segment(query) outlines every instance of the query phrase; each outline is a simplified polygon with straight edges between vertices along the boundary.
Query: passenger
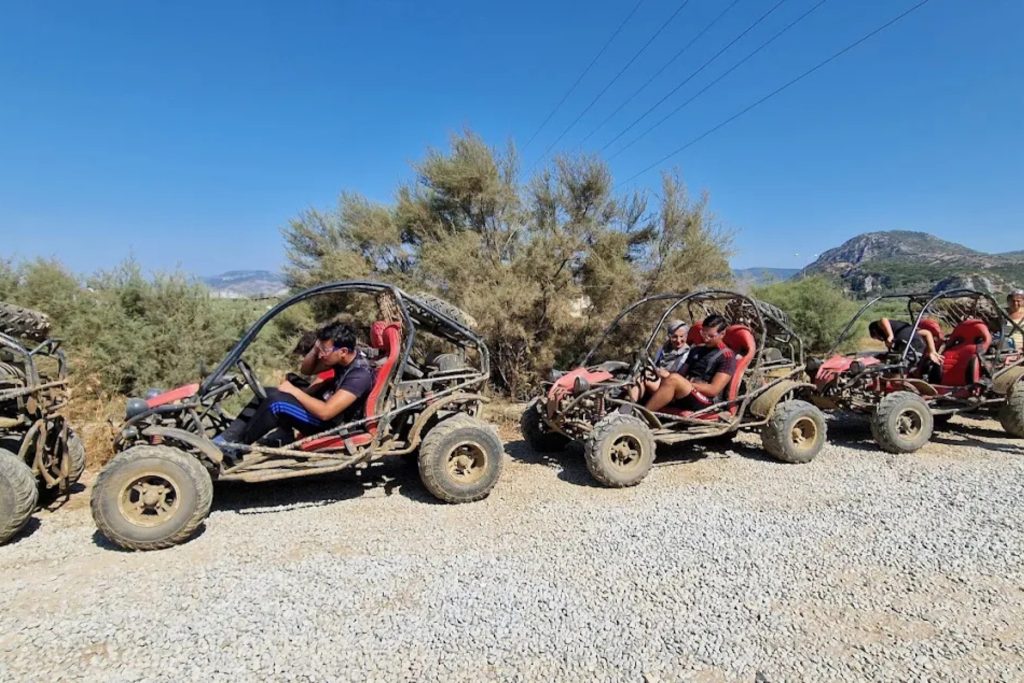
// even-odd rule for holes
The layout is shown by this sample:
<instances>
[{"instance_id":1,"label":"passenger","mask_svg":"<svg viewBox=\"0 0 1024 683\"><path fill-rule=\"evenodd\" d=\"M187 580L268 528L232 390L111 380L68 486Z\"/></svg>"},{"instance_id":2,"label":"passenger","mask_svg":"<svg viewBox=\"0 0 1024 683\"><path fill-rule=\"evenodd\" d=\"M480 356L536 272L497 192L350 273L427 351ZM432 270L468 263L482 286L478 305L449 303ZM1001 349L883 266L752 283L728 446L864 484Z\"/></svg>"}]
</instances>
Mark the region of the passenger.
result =
<instances>
[{"instance_id":1,"label":"passenger","mask_svg":"<svg viewBox=\"0 0 1024 683\"><path fill-rule=\"evenodd\" d=\"M938 366L942 366L942 358L938 351L933 334L927 330L919 328L911 340L912 325L902 321L891 321L885 317L870 323L868 328L869 334L873 339L883 342L890 351L901 353L909 343L912 349L920 356L927 357L930 361Z\"/></svg>"},{"instance_id":2,"label":"passenger","mask_svg":"<svg viewBox=\"0 0 1024 683\"><path fill-rule=\"evenodd\" d=\"M355 329L344 323L331 323L318 330L315 343L301 361L300 372L305 375L314 375L333 368L336 374L332 380L321 382L311 388L318 396L310 394L286 380L275 389L267 389L267 397L255 406L255 412L245 411L214 442L220 444L227 442L253 443L279 426L297 430L305 436L327 429L335 423L340 424L356 420L363 416L367 396L373 384L372 372L365 356L357 350Z\"/></svg>"},{"instance_id":3,"label":"passenger","mask_svg":"<svg viewBox=\"0 0 1024 683\"><path fill-rule=\"evenodd\" d=\"M644 378L642 382L630 388L629 396L632 401L637 401L644 396L648 396L654 393L660 386L663 379L673 372L678 372L685 363L690 348L686 341L689 330L689 326L683 320L673 320L667 325L668 337L656 355L654 361L656 368L656 378Z\"/></svg>"},{"instance_id":4,"label":"passenger","mask_svg":"<svg viewBox=\"0 0 1024 683\"><path fill-rule=\"evenodd\" d=\"M649 410L658 411L670 405L687 410L698 411L722 400L725 391L737 368L737 362L734 353L724 346L723 338L728 323L721 315L713 314L704 319L700 332L702 343L690 349L684 365L679 370L663 378L659 387L647 401L646 406Z\"/></svg>"},{"instance_id":5,"label":"passenger","mask_svg":"<svg viewBox=\"0 0 1024 683\"><path fill-rule=\"evenodd\" d=\"M1018 327L1008 330L1008 336L1017 351L1024 350L1024 311L1024 290L1018 289L1009 293L1007 297L1008 316Z\"/></svg>"}]
</instances>

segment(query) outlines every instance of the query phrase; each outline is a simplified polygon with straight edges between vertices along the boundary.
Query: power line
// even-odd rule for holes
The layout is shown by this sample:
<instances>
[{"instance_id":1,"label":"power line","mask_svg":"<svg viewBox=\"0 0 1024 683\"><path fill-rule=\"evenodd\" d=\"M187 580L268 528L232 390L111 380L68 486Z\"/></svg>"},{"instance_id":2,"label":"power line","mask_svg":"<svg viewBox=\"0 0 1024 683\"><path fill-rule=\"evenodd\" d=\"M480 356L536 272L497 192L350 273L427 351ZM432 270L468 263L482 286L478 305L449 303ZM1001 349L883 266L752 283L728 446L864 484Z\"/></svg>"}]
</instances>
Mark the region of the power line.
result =
<instances>
[{"instance_id":1,"label":"power line","mask_svg":"<svg viewBox=\"0 0 1024 683\"><path fill-rule=\"evenodd\" d=\"M814 66L774 90L718 124L714 126L635 174L626 180L623 184L627 184L724 127L828 64L893 25L931 1L932 0L922 0L916 4Z\"/></svg>"},{"instance_id":2,"label":"power line","mask_svg":"<svg viewBox=\"0 0 1024 683\"><path fill-rule=\"evenodd\" d=\"M759 53L773 42L791 29L824 4L828 0L820 0L816 4L781 29L693 95L645 130L609 157L609 159L614 159L641 139L664 123L703 94Z\"/></svg>"},{"instance_id":3,"label":"power line","mask_svg":"<svg viewBox=\"0 0 1024 683\"><path fill-rule=\"evenodd\" d=\"M606 150L626 133L634 127L677 92L685 85L736 43L778 9L778 8L788 0L779 0L775 4L705 62L631 123L601 148L602 153Z\"/></svg>"},{"instance_id":4,"label":"power line","mask_svg":"<svg viewBox=\"0 0 1024 683\"><path fill-rule=\"evenodd\" d=\"M526 142L523 148L524 152L536 137L556 113L594 65L607 49L628 22L642 5L645 0L639 0L623 21L618 26L591 61L581 73L576 80Z\"/></svg>"},{"instance_id":5,"label":"power line","mask_svg":"<svg viewBox=\"0 0 1024 683\"><path fill-rule=\"evenodd\" d=\"M684 0L679 6L648 39L626 64L602 89L580 113L560 134L545 150L541 157L536 161L531 169L535 168L564 137L582 118L607 91L668 26L688 4L690 0Z\"/></svg>"},{"instance_id":6,"label":"power line","mask_svg":"<svg viewBox=\"0 0 1024 683\"><path fill-rule=\"evenodd\" d=\"M651 77L625 100L580 141L580 145L582 145L643 91L652 82L683 54L722 18L741 0L735 0L713 19L692 39L655 72Z\"/></svg>"}]
</instances>

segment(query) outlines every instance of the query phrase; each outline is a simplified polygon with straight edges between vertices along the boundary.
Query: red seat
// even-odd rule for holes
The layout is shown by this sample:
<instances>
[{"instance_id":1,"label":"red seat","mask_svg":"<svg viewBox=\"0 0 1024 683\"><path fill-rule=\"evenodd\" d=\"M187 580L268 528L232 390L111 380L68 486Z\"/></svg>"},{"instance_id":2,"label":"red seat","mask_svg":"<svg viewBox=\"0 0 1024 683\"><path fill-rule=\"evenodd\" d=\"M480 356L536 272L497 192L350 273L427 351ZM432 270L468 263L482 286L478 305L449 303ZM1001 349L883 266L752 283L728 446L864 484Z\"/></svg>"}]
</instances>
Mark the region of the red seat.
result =
<instances>
[{"instance_id":1,"label":"red seat","mask_svg":"<svg viewBox=\"0 0 1024 683\"><path fill-rule=\"evenodd\" d=\"M962 386L975 383L980 380L982 366L979 356L986 352L991 343L991 332L983 321L976 319L969 319L958 324L948 337L943 354L942 379L941 384L949 386Z\"/></svg>"},{"instance_id":2,"label":"red seat","mask_svg":"<svg viewBox=\"0 0 1024 683\"><path fill-rule=\"evenodd\" d=\"M736 399L746 370L753 358L756 350L756 343L752 331L744 325L732 325L726 329L723 339L723 352L736 355L736 370L732 377L727 389L726 398L731 404L727 411L716 415L710 413L701 415L700 418L711 420L735 414L737 409ZM684 416L692 415L693 411L685 410L668 406L660 412Z\"/></svg>"},{"instance_id":3,"label":"red seat","mask_svg":"<svg viewBox=\"0 0 1024 683\"><path fill-rule=\"evenodd\" d=\"M702 322L695 322L689 329L687 334L686 343L691 346L703 344L703 339L701 335L702 326Z\"/></svg>"},{"instance_id":4,"label":"red seat","mask_svg":"<svg viewBox=\"0 0 1024 683\"><path fill-rule=\"evenodd\" d=\"M374 418L381 408L380 401L386 387L396 368L401 351L401 328L399 323L391 323L384 321L376 321L370 327L370 346L380 351L381 358L375 370L373 385L366 399L365 418ZM365 422L365 432L341 436L333 435L303 443L301 449L305 451L316 451L331 448L365 445L371 441L377 430L377 421Z\"/></svg>"},{"instance_id":5,"label":"red seat","mask_svg":"<svg viewBox=\"0 0 1024 683\"><path fill-rule=\"evenodd\" d=\"M734 325L727 328L724 338L724 344L736 354L737 367L730 383L727 396L729 401L735 401L746 370L753 358L756 348L756 343L753 333L748 327L741 325ZM735 414L737 407L735 403L729 407L730 414Z\"/></svg>"}]
</instances>

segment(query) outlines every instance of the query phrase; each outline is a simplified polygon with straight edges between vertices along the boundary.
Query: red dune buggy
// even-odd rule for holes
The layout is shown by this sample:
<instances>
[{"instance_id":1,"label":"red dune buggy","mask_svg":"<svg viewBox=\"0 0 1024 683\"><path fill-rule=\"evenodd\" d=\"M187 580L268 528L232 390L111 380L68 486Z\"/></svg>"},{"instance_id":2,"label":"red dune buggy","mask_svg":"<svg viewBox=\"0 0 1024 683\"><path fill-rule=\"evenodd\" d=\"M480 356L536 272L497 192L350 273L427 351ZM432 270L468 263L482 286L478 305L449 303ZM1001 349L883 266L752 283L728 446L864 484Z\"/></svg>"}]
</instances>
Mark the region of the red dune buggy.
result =
<instances>
[{"instance_id":1,"label":"red dune buggy","mask_svg":"<svg viewBox=\"0 0 1024 683\"><path fill-rule=\"evenodd\" d=\"M142 550L164 548L188 539L211 510L214 480L266 481L333 472L391 456L417 454L420 477L428 490L439 499L456 504L485 498L498 480L503 467L503 446L494 428L477 418L484 397L478 391L489 376L489 355L483 340L459 319L458 310L411 296L392 286L370 282L350 281L322 285L302 292L277 305L257 321L205 380L147 399L130 399L128 414L115 439L116 456L99 475L92 495L92 512L100 532L122 547ZM266 324L290 307L313 298L366 294L375 299L381 319L370 325L370 345L378 354L364 417L299 439L293 431L285 443L226 444L224 451L212 440L234 419L224 405L247 388L257 397L266 397L265 390L242 355Z\"/></svg>"},{"instance_id":2,"label":"red dune buggy","mask_svg":"<svg viewBox=\"0 0 1024 683\"><path fill-rule=\"evenodd\" d=\"M825 416L811 404L799 398L813 387L803 381L804 347L779 310L733 291L705 290L687 294L665 294L642 299L621 312L575 369L564 373L552 370L543 395L531 402L521 418L521 431L532 448L542 451L561 449L572 439L583 443L588 470L599 483L613 488L639 484L653 465L656 445L732 437L739 430L760 430L765 450L783 462L804 463L813 459L824 445L826 434ZM710 313L719 313L732 323L726 330L722 352L736 356L737 369L721 401L695 411L669 407L654 413L628 397L628 388L644 377L652 377L655 369L652 352L661 339L666 321L675 318L690 323L689 344L700 343L700 324ZM632 363L620 359L632 355Z\"/></svg>"},{"instance_id":3,"label":"red dune buggy","mask_svg":"<svg viewBox=\"0 0 1024 683\"><path fill-rule=\"evenodd\" d=\"M1009 343L1010 334L1019 328L989 294L973 290L961 289L932 293L883 295L867 302L847 324L827 360L811 359L806 370L814 379L816 390L811 400L824 410L846 410L869 415L872 434L879 446L890 453L908 453L920 449L930 438L936 423L945 424L956 414L973 413L996 415L1009 435L1024 438L1024 354ZM923 329L930 331L942 356L941 366L929 367L929 361L909 344L895 351L838 354L834 351L850 340L867 317L887 317L902 308L912 323L912 335Z\"/></svg>"}]
</instances>

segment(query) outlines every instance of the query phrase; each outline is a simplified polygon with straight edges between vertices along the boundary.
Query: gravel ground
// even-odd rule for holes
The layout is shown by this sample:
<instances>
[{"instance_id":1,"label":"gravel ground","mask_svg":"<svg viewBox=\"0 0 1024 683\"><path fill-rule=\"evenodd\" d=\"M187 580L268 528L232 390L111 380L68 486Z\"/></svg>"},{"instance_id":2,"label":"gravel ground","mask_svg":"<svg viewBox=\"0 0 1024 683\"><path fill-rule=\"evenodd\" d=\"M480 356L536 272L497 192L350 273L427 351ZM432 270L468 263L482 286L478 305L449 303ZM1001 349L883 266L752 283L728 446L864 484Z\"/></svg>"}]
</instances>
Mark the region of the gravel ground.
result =
<instances>
[{"instance_id":1,"label":"gravel ground","mask_svg":"<svg viewBox=\"0 0 1024 683\"><path fill-rule=\"evenodd\" d=\"M1024 521L1024 443L1005 440L994 422L959 421L918 454L892 457L873 448L865 424L831 424L833 441L813 464L789 467L762 458L756 437L745 436L729 451L661 453L652 474L636 489L612 490L593 487L578 452L540 457L506 428L510 467L489 500L466 506L436 505L419 483L415 470L401 462L313 481L219 486L205 531L183 547L143 554L115 551L94 533L85 491L57 511L40 513L24 535L0 550L0 679L11 680L486 680L774 681L879 680L1024 680Z\"/></svg>"}]
</instances>

